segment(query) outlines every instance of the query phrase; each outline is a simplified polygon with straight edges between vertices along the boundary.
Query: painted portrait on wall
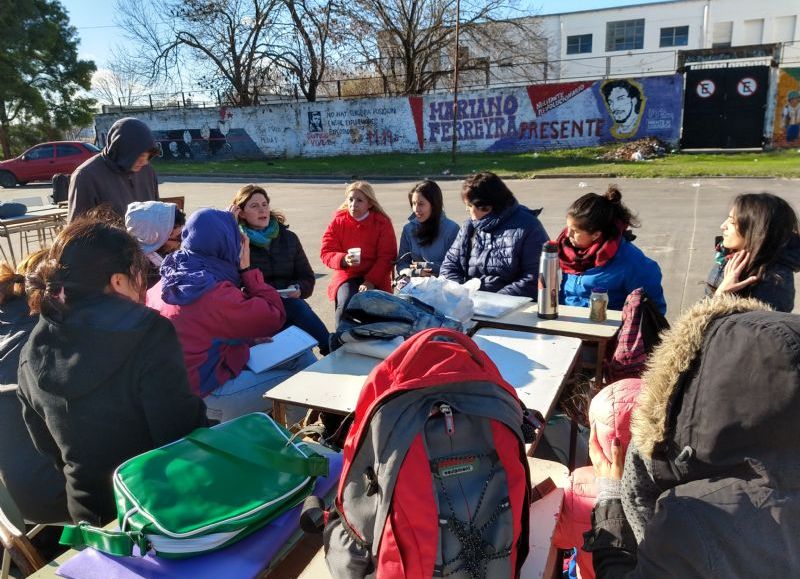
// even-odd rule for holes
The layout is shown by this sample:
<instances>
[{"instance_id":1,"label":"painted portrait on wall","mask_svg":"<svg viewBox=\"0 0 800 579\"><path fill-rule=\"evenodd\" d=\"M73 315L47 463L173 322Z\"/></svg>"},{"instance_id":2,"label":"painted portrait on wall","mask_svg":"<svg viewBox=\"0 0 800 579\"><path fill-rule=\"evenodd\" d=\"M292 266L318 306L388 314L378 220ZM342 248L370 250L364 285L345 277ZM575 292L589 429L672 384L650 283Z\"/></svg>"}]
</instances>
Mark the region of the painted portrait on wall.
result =
<instances>
[{"instance_id":1,"label":"painted portrait on wall","mask_svg":"<svg viewBox=\"0 0 800 579\"><path fill-rule=\"evenodd\" d=\"M600 88L606 108L613 122L610 132L616 139L625 139L633 137L636 133L644 113L647 100L642 87L639 83L626 79L619 79L615 80L608 80L602 83Z\"/></svg>"}]
</instances>

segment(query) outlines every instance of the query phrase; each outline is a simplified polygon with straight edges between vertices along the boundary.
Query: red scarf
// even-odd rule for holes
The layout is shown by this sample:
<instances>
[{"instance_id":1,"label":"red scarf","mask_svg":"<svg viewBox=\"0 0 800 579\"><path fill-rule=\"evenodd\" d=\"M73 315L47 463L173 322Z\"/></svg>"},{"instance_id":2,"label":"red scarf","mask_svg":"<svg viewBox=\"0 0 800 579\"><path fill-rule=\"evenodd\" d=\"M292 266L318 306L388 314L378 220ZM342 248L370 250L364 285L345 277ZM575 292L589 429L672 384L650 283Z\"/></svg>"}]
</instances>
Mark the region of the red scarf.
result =
<instances>
[{"instance_id":1,"label":"red scarf","mask_svg":"<svg viewBox=\"0 0 800 579\"><path fill-rule=\"evenodd\" d=\"M611 239L605 239L603 234L590 246L584 249L577 249L569 241L566 228L562 231L557 240L559 261L563 272L573 274L579 274L596 267L603 267L615 256L620 246L623 234L626 228L625 224L619 223L619 233Z\"/></svg>"}]
</instances>

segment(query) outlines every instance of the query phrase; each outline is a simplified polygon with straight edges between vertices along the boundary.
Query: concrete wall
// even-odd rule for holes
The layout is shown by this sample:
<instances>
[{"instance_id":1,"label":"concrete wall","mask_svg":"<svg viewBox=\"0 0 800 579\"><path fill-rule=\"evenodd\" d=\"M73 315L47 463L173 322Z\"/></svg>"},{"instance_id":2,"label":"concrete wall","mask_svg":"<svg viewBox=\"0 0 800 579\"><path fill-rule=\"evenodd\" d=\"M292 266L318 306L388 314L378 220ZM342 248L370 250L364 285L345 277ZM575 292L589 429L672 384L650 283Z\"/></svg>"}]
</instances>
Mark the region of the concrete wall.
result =
<instances>
[{"instance_id":1,"label":"concrete wall","mask_svg":"<svg viewBox=\"0 0 800 579\"><path fill-rule=\"evenodd\" d=\"M683 84L681 75L635 78L618 81L585 81L466 92L459 95L457 120L453 123L452 95L436 94L423 96L333 101L236 108L167 110L143 113L136 115L149 125L160 142L167 159L194 161L295 156L313 157L375 153L449 151L454 127L457 132L460 150L470 152L497 151L533 151L550 148L580 147L651 136L675 145L679 139ZM96 117L96 128L99 140L104 143L109 126L122 115L107 114ZM622 97L613 108L608 104L603 87L612 82L623 84L616 94Z\"/></svg>"}]
</instances>

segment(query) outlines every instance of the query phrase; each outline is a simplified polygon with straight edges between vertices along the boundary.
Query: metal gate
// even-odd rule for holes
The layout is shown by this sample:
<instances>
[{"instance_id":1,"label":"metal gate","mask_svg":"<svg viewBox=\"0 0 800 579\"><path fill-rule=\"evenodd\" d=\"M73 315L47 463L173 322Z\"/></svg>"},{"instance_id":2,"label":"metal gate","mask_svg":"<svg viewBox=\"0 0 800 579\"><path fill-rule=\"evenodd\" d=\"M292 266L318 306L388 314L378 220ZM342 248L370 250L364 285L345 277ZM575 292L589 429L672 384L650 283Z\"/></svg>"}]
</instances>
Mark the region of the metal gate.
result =
<instances>
[{"instance_id":1,"label":"metal gate","mask_svg":"<svg viewBox=\"0 0 800 579\"><path fill-rule=\"evenodd\" d=\"M681 144L682 148L749 148L762 146L769 70L769 66L748 66L746 67L710 68L687 71Z\"/></svg>"}]
</instances>

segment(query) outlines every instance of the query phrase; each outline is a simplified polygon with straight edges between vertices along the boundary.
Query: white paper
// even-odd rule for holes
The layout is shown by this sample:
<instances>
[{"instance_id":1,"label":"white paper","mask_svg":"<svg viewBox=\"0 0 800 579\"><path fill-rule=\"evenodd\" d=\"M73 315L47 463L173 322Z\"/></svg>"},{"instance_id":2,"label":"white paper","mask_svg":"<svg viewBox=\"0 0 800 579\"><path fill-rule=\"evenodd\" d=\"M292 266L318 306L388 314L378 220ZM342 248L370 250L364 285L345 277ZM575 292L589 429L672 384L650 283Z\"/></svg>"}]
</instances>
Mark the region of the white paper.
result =
<instances>
[{"instance_id":1,"label":"white paper","mask_svg":"<svg viewBox=\"0 0 800 579\"><path fill-rule=\"evenodd\" d=\"M306 332L295 326L290 326L272 337L272 341L250 347L250 357L247 365L253 372L258 373L268 370L284 362L317 345L317 341Z\"/></svg>"},{"instance_id":2,"label":"white paper","mask_svg":"<svg viewBox=\"0 0 800 579\"><path fill-rule=\"evenodd\" d=\"M369 340L361 340L350 342L346 342L339 348L349 353L359 354L380 359L386 359L398 347L404 342L404 337L398 336L390 340L375 339Z\"/></svg>"},{"instance_id":3,"label":"white paper","mask_svg":"<svg viewBox=\"0 0 800 579\"><path fill-rule=\"evenodd\" d=\"M514 296L483 291L477 291L473 297L474 309L474 315L492 318L502 317L515 309L531 302L531 298L524 296Z\"/></svg>"}]
</instances>

